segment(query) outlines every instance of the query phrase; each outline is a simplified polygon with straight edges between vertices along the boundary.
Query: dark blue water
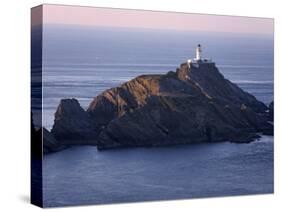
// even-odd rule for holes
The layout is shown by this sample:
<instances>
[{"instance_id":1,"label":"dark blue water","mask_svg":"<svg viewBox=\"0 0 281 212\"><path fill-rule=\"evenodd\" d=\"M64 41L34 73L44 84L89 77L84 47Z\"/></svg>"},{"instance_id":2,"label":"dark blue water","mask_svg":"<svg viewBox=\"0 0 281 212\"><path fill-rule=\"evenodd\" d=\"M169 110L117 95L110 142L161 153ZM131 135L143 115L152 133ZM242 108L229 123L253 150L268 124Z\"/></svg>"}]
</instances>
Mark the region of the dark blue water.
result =
<instances>
[{"instance_id":1,"label":"dark blue water","mask_svg":"<svg viewBox=\"0 0 281 212\"><path fill-rule=\"evenodd\" d=\"M120 84L142 74L165 73L170 70L175 70L181 63L194 56L194 49L198 43L202 43L204 56L213 59L224 76L229 79L267 104L273 100L273 38L267 36L223 33L183 32L156 30L138 30L103 28L88 28L76 26L48 25L44 28L43 55L43 106L44 110L43 123L49 130L53 123L53 115L61 98L77 98L85 109L95 96L106 89ZM219 196L269 193L273 193L273 137L267 136L258 141L248 144L236 144L228 143L204 144L159 148L142 148L104 151L99 153L95 147L85 146L72 148L56 153L44 156L43 177L44 196L45 206L55 206L140 201Z\"/></svg>"},{"instance_id":2,"label":"dark blue water","mask_svg":"<svg viewBox=\"0 0 281 212\"><path fill-rule=\"evenodd\" d=\"M261 194L273 192L273 142L272 137L264 137L260 140L249 144L218 143L212 144L203 144L158 148L141 148L103 151L98 153L96 148L91 146L76 147L57 153L45 156L43 163L44 171L44 203L45 207L70 205L110 203L157 200L208 197L232 195Z\"/></svg>"}]
</instances>

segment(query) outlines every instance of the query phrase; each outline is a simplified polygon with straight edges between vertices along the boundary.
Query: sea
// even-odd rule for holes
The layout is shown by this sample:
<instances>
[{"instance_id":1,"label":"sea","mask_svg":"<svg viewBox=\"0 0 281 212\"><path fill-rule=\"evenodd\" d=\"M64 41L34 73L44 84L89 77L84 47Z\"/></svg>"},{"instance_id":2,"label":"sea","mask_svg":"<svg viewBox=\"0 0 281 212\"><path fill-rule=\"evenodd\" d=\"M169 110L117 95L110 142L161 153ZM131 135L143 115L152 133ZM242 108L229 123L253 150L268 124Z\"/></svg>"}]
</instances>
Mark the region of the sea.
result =
<instances>
[{"instance_id":1,"label":"sea","mask_svg":"<svg viewBox=\"0 0 281 212\"><path fill-rule=\"evenodd\" d=\"M183 31L155 29L95 27L74 25L46 24L43 28L43 74L43 126L51 131L54 120L54 114L61 99L68 98L77 98L85 110L94 98L105 90L119 85L139 75L148 74L164 74L171 70L175 71L177 67L188 59L195 57L195 49L197 44L201 44L203 57L212 59L224 77L235 83L244 90L252 94L259 100L268 105L273 100L274 64L274 40L273 35L198 31ZM273 136L263 136L254 142L247 144L236 144L228 142L207 144L195 144L182 146L151 148L136 148L99 151L93 146L77 146L55 153L44 155L43 164L43 198L45 207L50 207L74 205L97 204L193 198L273 193Z\"/></svg>"}]
</instances>

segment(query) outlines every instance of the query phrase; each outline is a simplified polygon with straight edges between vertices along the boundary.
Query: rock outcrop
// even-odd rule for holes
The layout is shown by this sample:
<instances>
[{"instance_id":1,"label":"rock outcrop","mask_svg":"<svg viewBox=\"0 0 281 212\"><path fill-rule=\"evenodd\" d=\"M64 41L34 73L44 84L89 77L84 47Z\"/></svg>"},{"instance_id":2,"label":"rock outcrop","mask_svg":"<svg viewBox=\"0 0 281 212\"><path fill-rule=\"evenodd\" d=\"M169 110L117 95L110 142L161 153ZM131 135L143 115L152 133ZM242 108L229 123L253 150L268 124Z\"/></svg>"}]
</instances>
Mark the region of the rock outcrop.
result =
<instances>
[{"instance_id":1,"label":"rock outcrop","mask_svg":"<svg viewBox=\"0 0 281 212\"><path fill-rule=\"evenodd\" d=\"M97 134L94 125L94 123L89 114L80 106L79 102L75 99L63 99L60 103L55 114L55 119L53 127L51 131L55 138L55 139L59 141L61 145L89 144L96 145L96 140Z\"/></svg>"},{"instance_id":2,"label":"rock outcrop","mask_svg":"<svg viewBox=\"0 0 281 212\"><path fill-rule=\"evenodd\" d=\"M42 128L36 129L33 122L32 112L31 114L31 151L32 159L42 160L42 153L49 153L59 151L67 147L64 145L63 145L55 139L52 133L50 133L47 129L40 127Z\"/></svg>"},{"instance_id":3,"label":"rock outcrop","mask_svg":"<svg viewBox=\"0 0 281 212\"><path fill-rule=\"evenodd\" d=\"M34 160L42 160L42 136L36 129L33 120L33 114L31 111L31 129L30 133L31 137L31 159Z\"/></svg>"},{"instance_id":4,"label":"rock outcrop","mask_svg":"<svg viewBox=\"0 0 281 212\"><path fill-rule=\"evenodd\" d=\"M190 80L200 87L202 91L212 98L220 101L224 104L230 103L239 106L243 104L250 108L256 112L262 113L267 110L267 106L263 103L259 101L252 95L244 91L235 84L224 78L217 68L214 63L200 64L198 68L193 66L189 67L186 63L181 65L177 72L179 78L186 81Z\"/></svg>"},{"instance_id":5,"label":"rock outcrop","mask_svg":"<svg viewBox=\"0 0 281 212\"><path fill-rule=\"evenodd\" d=\"M68 146L63 145L62 143L55 139L54 135L47 130L48 129L42 128L40 129L39 130L40 134L42 134L43 140L43 153L47 153L56 152L64 149Z\"/></svg>"},{"instance_id":6,"label":"rock outcrop","mask_svg":"<svg viewBox=\"0 0 281 212\"><path fill-rule=\"evenodd\" d=\"M75 144L97 144L98 149L103 149L121 147L156 146L205 142L231 141L236 142L249 142L256 138L258 132L271 132L273 127L268 121L268 107L254 97L226 79L222 75L213 63L194 65L183 63L175 73L171 71L163 75L146 75L140 76L115 88L108 89L99 95L90 103L89 108L85 111L81 108L77 100L62 100L55 115L55 123L51 132L57 140L64 145Z\"/></svg>"},{"instance_id":7,"label":"rock outcrop","mask_svg":"<svg viewBox=\"0 0 281 212\"><path fill-rule=\"evenodd\" d=\"M272 101L269 105L269 115L270 121L273 121L274 119L274 102Z\"/></svg>"},{"instance_id":8,"label":"rock outcrop","mask_svg":"<svg viewBox=\"0 0 281 212\"><path fill-rule=\"evenodd\" d=\"M256 132L261 132L271 128L263 114L268 107L260 102L253 96L245 92L237 86L224 78L219 72L214 64L201 64L197 67L182 64L176 73L170 72L165 75L156 75L140 76L117 88L110 89L105 92L96 98L90 106L88 111L95 116L97 105L99 109L98 112L101 117L104 111L99 110L105 104L107 109L106 113L111 115L103 123L107 126L101 132L98 138L98 149L129 146L155 146L203 142L231 141L238 142L248 142L257 137Z\"/></svg>"}]
</instances>

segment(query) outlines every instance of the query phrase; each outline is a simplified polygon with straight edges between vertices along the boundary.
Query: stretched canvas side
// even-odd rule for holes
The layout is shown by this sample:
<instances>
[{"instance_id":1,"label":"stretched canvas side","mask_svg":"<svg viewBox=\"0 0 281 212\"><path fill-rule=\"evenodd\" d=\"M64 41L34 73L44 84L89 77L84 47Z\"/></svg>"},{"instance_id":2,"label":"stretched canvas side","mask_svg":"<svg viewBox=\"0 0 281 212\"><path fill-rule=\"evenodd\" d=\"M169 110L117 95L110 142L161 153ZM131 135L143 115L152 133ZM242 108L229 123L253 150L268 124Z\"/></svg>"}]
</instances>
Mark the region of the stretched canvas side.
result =
<instances>
[{"instance_id":1,"label":"stretched canvas side","mask_svg":"<svg viewBox=\"0 0 281 212\"><path fill-rule=\"evenodd\" d=\"M42 167L42 137L43 139L42 130L42 18L43 6L38 6L31 9L31 203L40 207L44 206L43 205L43 190Z\"/></svg>"}]
</instances>

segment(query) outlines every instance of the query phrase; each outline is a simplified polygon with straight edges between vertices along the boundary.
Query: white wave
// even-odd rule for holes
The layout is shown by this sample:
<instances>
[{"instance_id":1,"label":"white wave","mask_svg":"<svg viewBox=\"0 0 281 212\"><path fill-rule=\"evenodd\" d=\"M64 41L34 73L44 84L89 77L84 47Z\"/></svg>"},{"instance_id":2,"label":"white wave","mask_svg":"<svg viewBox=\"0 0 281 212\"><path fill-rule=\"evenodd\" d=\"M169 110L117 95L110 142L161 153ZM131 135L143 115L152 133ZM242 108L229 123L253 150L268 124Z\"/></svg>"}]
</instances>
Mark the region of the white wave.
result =
<instances>
[{"instance_id":1,"label":"white wave","mask_svg":"<svg viewBox=\"0 0 281 212\"><path fill-rule=\"evenodd\" d=\"M270 80L261 81L251 80L233 80L232 82L239 84L273 84L274 82Z\"/></svg>"},{"instance_id":2,"label":"white wave","mask_svg":"<svg viewBox=\"0 0 281 212\"><path fill-rule=\"evenodd\" d=\"M264 143L273 142L274 140L274 136L262 135L260 138L256 139L256 142Z\"/></svg>"},{"instance_id":3,"label":"white wave","mask_svg":"<svg viewBox=\"0 0 281 212\"><path fill-rule=\"evenodd\" d=\"M265 66L267 65L216 65L220 68L240 68L238 69L247 68L271 68L272 70L273 66L269 65Z\"/></svg>"}]
</instances>

